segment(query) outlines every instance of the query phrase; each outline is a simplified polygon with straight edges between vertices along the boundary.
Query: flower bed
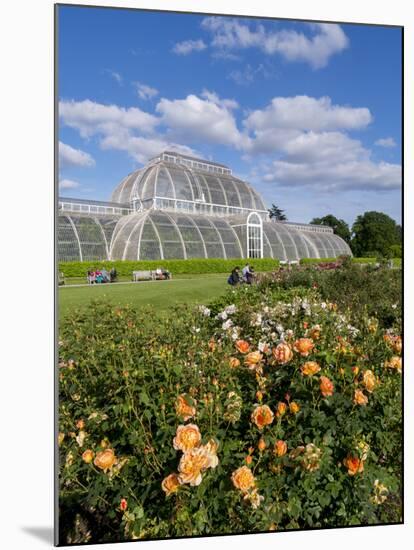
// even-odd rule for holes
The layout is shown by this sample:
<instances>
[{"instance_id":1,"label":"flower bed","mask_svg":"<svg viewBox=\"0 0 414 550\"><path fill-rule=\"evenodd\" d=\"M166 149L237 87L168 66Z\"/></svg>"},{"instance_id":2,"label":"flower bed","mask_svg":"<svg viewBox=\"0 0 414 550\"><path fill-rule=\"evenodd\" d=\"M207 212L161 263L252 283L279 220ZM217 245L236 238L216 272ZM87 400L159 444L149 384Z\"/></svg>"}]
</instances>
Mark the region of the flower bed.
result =
<instances>
[{"instance_id":1,"label":"flower bed","mask_svg":"<svg viewBox=\"0 0 414 550\"><path fill-rule=\"evenodd\" d=\"M333 302L324 301L316 291L301 288L281 289L270 285L229 290L226 298L192 312L179 308L150 325L150 314L98 303L88 312L75 313L62 324L59 344L60 410L59 419L61 543L97 542L168 537L401 522L401 356L400 319L385 330L377 319L363 314L351 318Z\"/></svg>"}]
</instances>

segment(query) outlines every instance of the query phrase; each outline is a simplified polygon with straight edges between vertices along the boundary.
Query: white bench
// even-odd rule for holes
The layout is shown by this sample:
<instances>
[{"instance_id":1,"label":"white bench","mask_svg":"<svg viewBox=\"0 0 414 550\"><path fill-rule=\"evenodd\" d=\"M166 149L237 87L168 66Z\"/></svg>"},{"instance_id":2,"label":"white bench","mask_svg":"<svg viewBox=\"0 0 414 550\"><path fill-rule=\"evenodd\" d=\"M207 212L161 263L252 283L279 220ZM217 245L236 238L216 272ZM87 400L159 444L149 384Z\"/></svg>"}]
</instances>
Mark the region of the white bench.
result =
<instances>
[{"instance_id":1,"label":"white bench","mask_svg":"<svg viewBox=\"0 0 414 550\"><path fill-rule=\"evenodd\" d=\"M146 270L148 271L133 271L132 275L134 283L135 282L142 280L155 280L155 272Z\"/></svg>"}]
</instances>

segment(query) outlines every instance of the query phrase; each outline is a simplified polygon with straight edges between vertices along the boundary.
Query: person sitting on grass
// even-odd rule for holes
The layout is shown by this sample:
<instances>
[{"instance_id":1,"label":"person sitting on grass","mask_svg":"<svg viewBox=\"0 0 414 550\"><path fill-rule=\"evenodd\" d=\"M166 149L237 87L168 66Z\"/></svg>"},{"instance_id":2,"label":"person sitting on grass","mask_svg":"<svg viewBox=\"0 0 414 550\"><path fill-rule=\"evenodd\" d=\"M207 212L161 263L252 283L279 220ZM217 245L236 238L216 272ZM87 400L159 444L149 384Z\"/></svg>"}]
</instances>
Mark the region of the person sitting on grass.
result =
<instances>
[{"instance_id":1,"label":"person sitting on grass","mask_svg":"<svg viewBox=\"0 0 414 550\"><path fill-rule=\"evenodd\" d=\"M115 268L116 267L112 267L110 271L110 281L111 283L116 281L117 277L117 272Z\"/></svg>"},{"instance_id":2,"label":"person sitting on grass","mask_svg":"<svg viewBox=\"0 0 414 550\"><path fill-rule=\"evenodd\" d=\"M242 281L240 275L240 269L237 265L232 271L227 281L229 285L235 286L241 283Z\"/></svg>"},{"instance_id":3,"label":"person sitting on grass","mask_svg":"<svg viewBox=\"0 0 414 550\"><path fill-rule=\"evenodd\" d=\"M246 273L245 278L245 282L248 284L252 284L254 281L255 277L254 268L249 266L249 271Z\"/></svg>"}]
</instances>

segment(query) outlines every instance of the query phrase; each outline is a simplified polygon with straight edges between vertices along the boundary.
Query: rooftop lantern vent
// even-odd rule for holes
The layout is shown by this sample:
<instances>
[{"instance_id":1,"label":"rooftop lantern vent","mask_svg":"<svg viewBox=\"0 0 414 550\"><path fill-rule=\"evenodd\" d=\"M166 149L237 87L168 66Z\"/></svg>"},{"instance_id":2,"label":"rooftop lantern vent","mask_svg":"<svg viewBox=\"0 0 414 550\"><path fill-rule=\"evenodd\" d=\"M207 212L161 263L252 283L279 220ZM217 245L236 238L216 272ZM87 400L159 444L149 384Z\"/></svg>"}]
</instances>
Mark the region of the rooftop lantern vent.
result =
<instances>
[{"instance_id":1,"label":"rooftop lantern vent","mask_svg":"<svg viewBox=\"0 0 414 550\"><path fill-rule=\"evenodd\" d=\"M222 174L231 175L233 170L222 164L186 155L171 151L164 151L158 156L150 160L156 162L160 160L182 165L192 169L215 174Z\"/></svg>"}]
</instances>

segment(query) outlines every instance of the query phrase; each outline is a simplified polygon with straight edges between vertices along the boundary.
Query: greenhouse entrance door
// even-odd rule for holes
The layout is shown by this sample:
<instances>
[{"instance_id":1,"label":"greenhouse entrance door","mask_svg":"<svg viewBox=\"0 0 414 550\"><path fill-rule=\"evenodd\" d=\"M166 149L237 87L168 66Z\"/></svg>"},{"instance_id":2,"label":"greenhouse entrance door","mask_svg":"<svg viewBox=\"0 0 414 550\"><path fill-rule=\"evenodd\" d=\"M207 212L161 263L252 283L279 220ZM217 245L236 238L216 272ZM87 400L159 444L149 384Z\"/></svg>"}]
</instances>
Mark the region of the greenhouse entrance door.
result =
<instances>
[{"instance_id":1,"label":"greenhouse entrance door","mask_svg":"<svg viewBox=\"0 0 414 550\"><path fill-rule=\"evenodd\" d=\"M263 225L262 220L257 213L250 213L247 219L247 257L252 258L263 258Z\"/></svg>"}]
</instances>

